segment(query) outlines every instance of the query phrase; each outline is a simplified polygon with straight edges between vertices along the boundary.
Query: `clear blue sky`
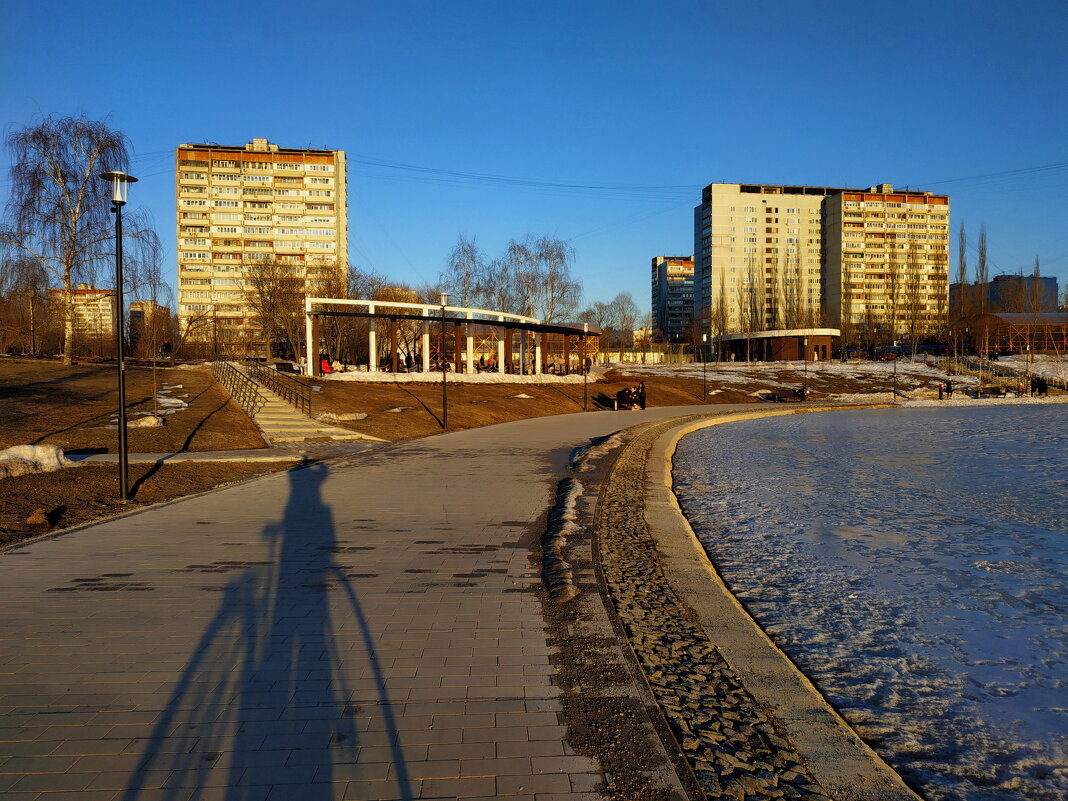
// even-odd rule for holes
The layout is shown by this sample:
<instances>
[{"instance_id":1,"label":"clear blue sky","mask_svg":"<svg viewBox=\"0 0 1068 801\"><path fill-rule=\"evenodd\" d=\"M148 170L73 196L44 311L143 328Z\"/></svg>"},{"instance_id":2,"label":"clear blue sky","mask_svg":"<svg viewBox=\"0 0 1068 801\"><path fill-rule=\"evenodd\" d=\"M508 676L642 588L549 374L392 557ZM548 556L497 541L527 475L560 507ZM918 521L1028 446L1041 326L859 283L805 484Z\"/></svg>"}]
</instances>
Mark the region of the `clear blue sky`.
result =
<instances>
[{"instance_id":1,"label":"clear blue sky","mask_svg":"<svg viewBox=\"0 0 1068 801\"><path fill-rule=\"evenodd\" d=\"M435 279L459 232L474 236L492 256L513 237L546 233L572 241L587 301L604 300L625 289L648 309L650 257L692 253L692 211L705 184L722 181L861 186L884 182L951 193L954 228L963 219L974 242L980 222L987 225L993 272L1028 269L1039 254L1046 273L1068 284L1068 7L1064 0L882 3L767 0L763 2L492 1L482 2L216 2L212 3L3 0L0 114L6 133L41 114L106 116L135 146L131 201L153 211L174 277L173 147L182 142L239 144L260 136L284 146L339 148L349 153L350 260L414 285ZM7 152L0 156L0 190L7 193Z\"/></svg>"}]
</instances>

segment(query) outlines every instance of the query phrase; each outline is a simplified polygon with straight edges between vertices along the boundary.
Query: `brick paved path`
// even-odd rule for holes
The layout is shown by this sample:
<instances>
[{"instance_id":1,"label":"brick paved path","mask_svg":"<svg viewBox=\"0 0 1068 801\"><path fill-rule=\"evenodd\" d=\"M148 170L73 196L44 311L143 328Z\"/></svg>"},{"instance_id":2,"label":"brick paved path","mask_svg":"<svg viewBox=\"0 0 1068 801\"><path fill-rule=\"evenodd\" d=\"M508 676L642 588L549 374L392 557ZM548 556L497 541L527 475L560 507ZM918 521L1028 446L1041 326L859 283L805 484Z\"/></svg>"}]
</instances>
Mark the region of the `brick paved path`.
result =
<instances>
[{"instance_id":1,"label":"brick paved path","mask_svg":"<svg viewBox=\"0 0 1068 801\"><path fill-rule=\"evenodd\" d=\"M451 434L268 477L0 552L0 796L8 801L77 799L81 801L479 798L561 801L594 798L598 767L566 747L539 604L529 589L538 581L529 550L573 446L639 421L677 415L676 409L549 417Z\"/></svg>"}]
</instances>

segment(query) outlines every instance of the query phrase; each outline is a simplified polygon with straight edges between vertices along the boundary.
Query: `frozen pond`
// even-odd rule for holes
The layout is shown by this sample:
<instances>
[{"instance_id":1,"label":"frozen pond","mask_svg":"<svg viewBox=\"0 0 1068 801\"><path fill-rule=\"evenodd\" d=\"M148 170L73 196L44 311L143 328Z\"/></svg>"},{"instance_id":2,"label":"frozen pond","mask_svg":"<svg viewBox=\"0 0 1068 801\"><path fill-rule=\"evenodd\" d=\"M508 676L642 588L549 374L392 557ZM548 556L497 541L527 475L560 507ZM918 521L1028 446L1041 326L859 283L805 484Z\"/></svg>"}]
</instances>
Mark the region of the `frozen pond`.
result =
<instances>
[{"instance_id":1,"label":"frozen pond","mask_svg":"<svg viewBox=\"0 0 1068 801\"><path fill-rule=\"evenodd\" d=\"M741 601L868 742L916 788L929 799L1068 800L1068 411L1063 407L971 408L955 409L897 409L809 414L715 426L682 439L675 461L675 488L684 510L720 572Z\"/></svg>"}]
</instances>

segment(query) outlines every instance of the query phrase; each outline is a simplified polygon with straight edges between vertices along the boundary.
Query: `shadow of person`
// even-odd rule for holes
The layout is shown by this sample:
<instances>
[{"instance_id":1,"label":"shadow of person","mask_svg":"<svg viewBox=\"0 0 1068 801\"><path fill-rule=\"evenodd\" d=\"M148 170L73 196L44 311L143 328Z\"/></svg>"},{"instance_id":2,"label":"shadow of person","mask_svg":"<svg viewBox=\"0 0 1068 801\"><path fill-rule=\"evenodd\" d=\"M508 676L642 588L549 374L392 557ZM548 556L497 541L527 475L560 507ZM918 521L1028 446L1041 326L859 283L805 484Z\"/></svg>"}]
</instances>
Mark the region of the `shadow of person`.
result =
<instances>
[{"instance_id":1,"label":"shadow of person","mask_svg":"<svg viewBox=\"0 0 1068 801\"><path fill-rule=\"evenodd\" d=\"M292 786L292 797L317 801L335 798L340 766L356 761L359 737L346 679L355 671L372 674L381 704L390 705L371 634L356 594L335 556L338 550L332 511L323 501L321 490L330 468L320 463L289 473L289 493L281 521L268 523L261 532L270 556L259 562L215 562L237 570L222 589L222 600L188 660L120 798L133 801L150 788L152 799L194 799L206 788L229 801L263 799L271 787ZM393 756L392 775L397 796L412 798L392 718L387 712L385 721ZM342 627L359 637L359 665L342 658L332 608L347 617Z\"/></svg>"}]
</instances>

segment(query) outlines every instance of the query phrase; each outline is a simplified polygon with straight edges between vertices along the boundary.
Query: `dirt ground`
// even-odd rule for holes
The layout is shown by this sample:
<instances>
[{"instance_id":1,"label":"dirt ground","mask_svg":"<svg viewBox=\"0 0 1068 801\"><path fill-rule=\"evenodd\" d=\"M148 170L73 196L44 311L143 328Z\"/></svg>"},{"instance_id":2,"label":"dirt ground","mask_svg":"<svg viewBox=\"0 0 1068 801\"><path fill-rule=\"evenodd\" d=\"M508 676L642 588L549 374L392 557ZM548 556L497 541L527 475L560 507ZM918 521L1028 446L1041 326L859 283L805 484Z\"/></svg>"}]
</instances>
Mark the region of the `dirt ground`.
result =
<instances>
[{"instance_id":1,"label":"dirt ground","mask_svg":"<svg viewBox=\"0 0 1068 801\"><path fill-rule=\"evenodd\" d=\"M286 467L276 463L171 463L161 467L130 465L132 502L124 507L117 499L117 466L84 465L55 472L5 479L0 482L0 544L6 544L46 531L112 515L129 508L172 499ZM94 453L115 452L118 440L114 422L117 399L114 364L83 364L66 367L55 361L0 359L0 449L23 444L55 444L69 452ZM168 416L163 428L129 429L129 453L149 453L264 448L264 443L255 426L203 368L158 368L154 393L184 401L189 405ZM390 441L405 441L442 432L440 383L367 383L315 380L322 390L314 394L314 412L367 416L334 424ZM472 384L455 382L448 385L449 430L458 430L531 417L580 412L583 406L583 384ZM673 376L631 375L612 369L602 379L588 383L588 405L591 411L610 403L617 391L645 380L649 407L699 405L704 389L701 378ZM153 409L153 374L149 368L132 366L127 370L127 408L130 419ZM811 378L810 399L818 400L827 394L884 391L883 379ZM708 380L709 403L758 403L749 393L760 386L756 377L751 388ZM762 371L761 377L788 385L800 376L786 367L780 371Z\"/></svg>"},{"instance_id":2,"label":"dirt ground","mask_svg":"<svg viewBox=\"0 0 1068 801\"><path fill-rule=\"evenodd\" d=\"M313 413L366 414L364 419L334 423L358 432L394 441L412 439L441 432L442 389L440 383L372 383L319 380L321 391L313 395ZM457 430L534 417L581 412L583 408L583 384L476 384L455 382L447 385L449 430ZM701 381L682 378L658 378L646 381L647 403L650 407L700 404L703 389ZM609 402L618 390L635 385L638 380L610 371L603 380L589 383L587 405L590 410L597 410L597 401ZM732 389L710 397L712 403L756 402L753 398Z\"/></svg>"},{"instance_id":3,"label":"dirt ground","mask_svg":"<svg viewBox=\"0 0 1068 801\"><path fill-rule=\"evenodd\" d=\"M26 444L54 444L67 451L98 453L117 451L116 425L118 396L115 365L85 364L66 366L51 361L4 359L0 361L0 448ZM128 450L132 453L151 453L261 448L265 445L255 426L205 369L159 368L156 372L156 393L186 402L189 407L164 416L167 424L158 428L128 428ZM153 409L153 373L149 368L127 367L126 406L130 422Z\"/></svg>"}]
</instances>

